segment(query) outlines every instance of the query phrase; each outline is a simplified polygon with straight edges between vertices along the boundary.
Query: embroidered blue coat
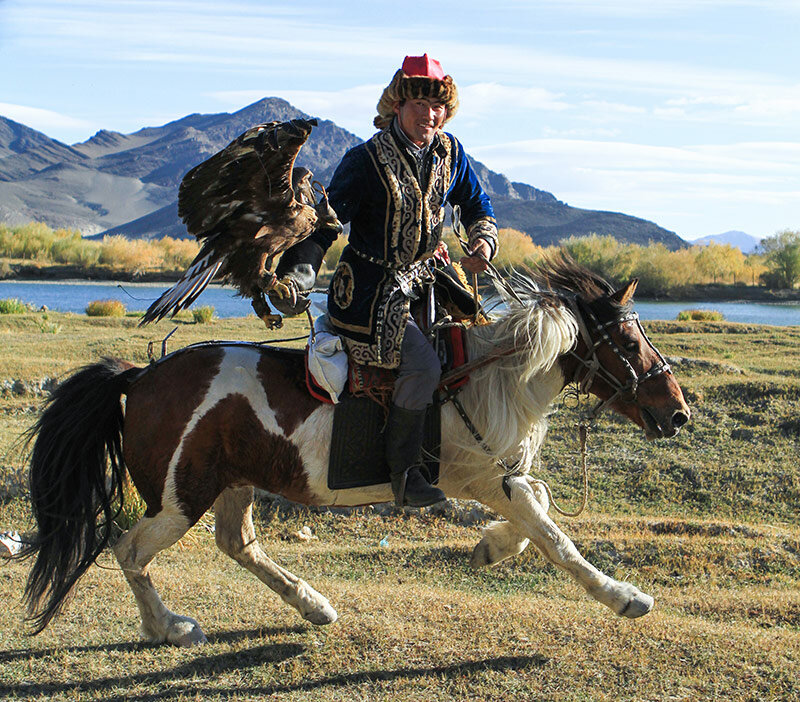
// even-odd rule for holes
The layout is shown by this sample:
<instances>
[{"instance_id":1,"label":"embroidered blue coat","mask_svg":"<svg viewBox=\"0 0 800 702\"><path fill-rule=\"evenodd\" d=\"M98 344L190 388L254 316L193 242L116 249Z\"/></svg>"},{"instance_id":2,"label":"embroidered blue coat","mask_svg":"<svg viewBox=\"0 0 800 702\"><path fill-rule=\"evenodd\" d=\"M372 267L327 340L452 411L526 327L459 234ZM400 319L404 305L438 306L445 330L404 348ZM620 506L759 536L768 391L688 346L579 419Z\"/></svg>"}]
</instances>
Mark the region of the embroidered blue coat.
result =
<instances>
[{"instance_id":1,"label":"embroidered blue coat","mask_svg":"<svg viewBox=\"0 0 800 702\"><path fill-rule=\"evenodd\" d=\"M478 237L486 238L496 249L496 228L493 210L488 196L482 188L460 142L450 134L440 132L431 146L432 156L428 161L427 188L422 193L414 159L389 128L347 152L335 172L328 189L329 201L342 223L350 223L349 243L343 251L329 288L328 310L332 325L345 339L351 358L358 363L393 368L399 366L401 345L409 312L409 300L398 283L396 274L415 262L427 257L436 249L441 239L446 203L461 206L461 219L472 245ZM325 251L336 237L333 232L319 231L311 235Z\"/></svg>"}]
</instances>

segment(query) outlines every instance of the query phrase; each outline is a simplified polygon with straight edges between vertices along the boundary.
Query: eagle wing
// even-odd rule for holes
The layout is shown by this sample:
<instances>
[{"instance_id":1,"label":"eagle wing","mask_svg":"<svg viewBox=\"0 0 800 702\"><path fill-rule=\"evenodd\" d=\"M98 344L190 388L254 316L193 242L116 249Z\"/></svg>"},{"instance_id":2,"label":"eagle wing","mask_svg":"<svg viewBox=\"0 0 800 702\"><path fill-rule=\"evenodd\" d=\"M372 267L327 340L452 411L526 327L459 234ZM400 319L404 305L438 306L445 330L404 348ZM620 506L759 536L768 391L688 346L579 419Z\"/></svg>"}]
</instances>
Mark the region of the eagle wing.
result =
<instances>
[{"instance_id":1,"label":"eagle wing","mask_svg":"<svg viewBox=\"0 0 800 702\"><path fill-rule=\"evenodd\" d=\"M181 183L179 191L179 214L190 232L203 242L224 232L225 239L249 241L255 238L263 226L272 224L277 213L293 204L295 199L292 183L292 170L298 153L317 124L316 120L295 119L290 121L261 124L247 130L224 149L188 172Z\"/></svg>"},{"instance_id":2,"label":"eagle wing","mask_svg":"<svg viewBox=\"0 0 800 702\"><path fill-rule=\"evenodd\" d=\"M309 203L307 193L310 172L302 168L301 189L295 194L292 175L295 159L317 122L313 120L295 119L290 121L259 124L243 133L222 150L192 169L184 176L179 189L178 212L188 229L202 244L201 250L181 279L151 305L140 322L140 326L172 315L192 304L214 277L218 276L236 285L243 296L250 296L273 257L309 235L317 222L313 194Z\"/></svg>"}]
</instances>

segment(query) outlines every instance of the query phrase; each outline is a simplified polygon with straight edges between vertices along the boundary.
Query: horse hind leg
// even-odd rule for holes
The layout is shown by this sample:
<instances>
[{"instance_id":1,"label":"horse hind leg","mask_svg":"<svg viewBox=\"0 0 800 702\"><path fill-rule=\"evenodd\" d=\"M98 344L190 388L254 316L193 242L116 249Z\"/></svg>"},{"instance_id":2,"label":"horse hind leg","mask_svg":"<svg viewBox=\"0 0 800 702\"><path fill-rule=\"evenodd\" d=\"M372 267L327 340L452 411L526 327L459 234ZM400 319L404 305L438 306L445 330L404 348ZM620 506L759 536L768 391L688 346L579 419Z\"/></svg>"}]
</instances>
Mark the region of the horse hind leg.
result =
<instances>
[{"instance_id":1,"label":"horse hind leg","mask_svg":"<svg viewBox=\"0 0 800 702\"><path fill-rule=\"evenodd\" d=\"M494 521L482 530L482 538L473 550L470 561L471 568L491 567L507 559L523 552L530 543L530 539L523 535L510 521ZM535 497L542 507L545 513L549 510L549 498L546 491L538 481L529 481Z\"/></svg>"},{"instance_id":2,"label":"horse hind leg","mask_svg":"<svg viewBox=\"0 0 800 702\"><path fill-rule=\"evenodd\" d=\"M483 529L481 541L475 547L471 555L470 564L471 568L477 568L493 566L504 560L521 553L529 544L529 539L523 536L509 521L495 521Z\"/></svg>"},{"instance_id":3,"label":"horse hind leg","mask_svg":"<svg viewBox=\"0 0 800 702\"><path fill-rule=\"evenodd\" d=\"M173 614L163 603L154 587L148 571L149 564L157 553L176 543L190 528L191 522L181 512L163 510L153 517L144 517L120 538L114 547L114 553L133 592L141 615L141 632L144 637L153 642L165 642L187 647L205 643L206 638L199 625L193 618Z\"/></svg>"},{"instance_id":4,"label":"horse hind leg","mask_svg":"<svg viewBox=\"0 0 800 702\"><path fill-rule=\"evenodd\" d=\"M324 625L334 622L338 615L326 598L304 581L278 565L265 554L258 542L252 519L253 488L227 488L217 499L214 506L216 523L215 532L216 543L221 550L257 577L280 596L288 604L294 607L305 620L317 625Z\"/></svg>"}]
</instances>

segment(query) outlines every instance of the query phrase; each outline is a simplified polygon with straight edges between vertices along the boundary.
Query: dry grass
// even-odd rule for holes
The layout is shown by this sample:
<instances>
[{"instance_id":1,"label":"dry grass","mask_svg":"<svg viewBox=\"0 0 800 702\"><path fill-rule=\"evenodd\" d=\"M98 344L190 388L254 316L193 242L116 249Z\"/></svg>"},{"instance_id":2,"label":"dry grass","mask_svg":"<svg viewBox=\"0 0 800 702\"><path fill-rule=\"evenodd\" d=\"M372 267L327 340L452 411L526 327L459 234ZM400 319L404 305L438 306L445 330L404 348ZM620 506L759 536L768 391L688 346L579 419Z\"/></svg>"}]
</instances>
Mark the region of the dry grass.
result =
<instances>
[{"instance_id":1,"label":"dry grass","mask_svg":"<svg viewBox=\"0 0 800 702\"><path fill-rule=\"evenodd\" d=\"M139 643L135 602L109 552L83 579L68 610L35 640L24 636L19 598L28 565L15 562L0 566L5 607L0 612L0 698L24 700L587 700L799 700L800 658L800 472L796 461L800 439L800 330L704 322L647 324L654 341L673 361L695 412L687 430L670 442L647 443L631 424L605 416L590 436L590 511L577 520L558 520L586 557L610 575L632 582L657 598L655 611L636 622L617 618L531 549L491 570L469 570L469 552L481 536L479 526L461 526L429 514L381 516L366 510L347 516L262 508L257 525L269 555L325 594L340 613L339 622L316 629L214 547L213 534L201 527L157 558L150 571L168 607L200 620L210 644L191 651ZM40 334L37 314L0 317L0 379L41 380L111 353L144 364L148 339L159 341L173 326L138 329L134 317L90 319L81 315L51 315L63 327L58 337ZM579 492L572 414L567 410L555 417L542 464L559 499L574 501ZM34 420L41 397L34 388L24 395L5 388L0 394L2 470L8 475L19 463L6 452L16 436ZM193 324L187 314L170 341L170 349L205 337L265 339L269 335L255 318L218 321L212 326ZM0 530L30 528L25 499L7 499L0 507ZM287 536L307 524L320 539L298 544ZM294 336L303 329L298 321L277 335Z\"/></svg>"},{"instance_id":2,"label":"dry grass","mask_svg":"<svg viewBox=\"0 0 800 702\"><path fill-rule=\"evenodd\" d=\"M161 555L151 571L164 599L176 611L198 617L209 635L209 644L192 652L137 643L135 606L120 573L95 567L84 579L67 613L34 641L22 638L17 605L0 615L2 679L0 694L10 699L198 699L377 700L481 700L538 699L573 700L704 700L791 699L800 668L799 599L795 583L764 583L758 572L744 565L739 574L763 583L752 585L721 581L694 567L671 573L669 564L659 565L656 579L638 569L629 576L657 597L657 610L640 621L619 620L531 552L490 572L470 572L465 565L479 531L418 518L340 517L313 515L304 518L321 540L299 545L283 539L298 523L274 517L259 524L272 557L326 594L340 613L340 621L323 629L308 624L251 576L214 548L212 534L198 529L192 542ZM614 542L624 558L643 549L681 548L679 536L641 532L643 524L594 518L571 528L578 540L594 541L596 524L627 539ZM24 566L12 563L0 575L12 591L23 586ZM698 548L725 551L732 547L727 536L698 537ZM786 534L758 532L760 546L777 549ZM393 533L386 549L377 545L386 531ZM115 568L110 557L102 565Z\"/></svg>"}]
</instances>

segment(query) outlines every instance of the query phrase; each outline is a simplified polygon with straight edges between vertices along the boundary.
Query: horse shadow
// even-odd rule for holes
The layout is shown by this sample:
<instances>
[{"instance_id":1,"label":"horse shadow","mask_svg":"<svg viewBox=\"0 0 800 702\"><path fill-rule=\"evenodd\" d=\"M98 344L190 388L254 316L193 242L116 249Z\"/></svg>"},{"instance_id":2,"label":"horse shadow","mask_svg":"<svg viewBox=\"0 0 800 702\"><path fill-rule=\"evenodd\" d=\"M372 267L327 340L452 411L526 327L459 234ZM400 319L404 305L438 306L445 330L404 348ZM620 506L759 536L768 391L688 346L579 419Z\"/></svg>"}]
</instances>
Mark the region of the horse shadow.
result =
<instances>
[{"instance_id":1,"label":"horse shadow","mask_svg":"<svg viewBox=\"0 0 800 702\"><path fill-rule=\"evenodd\" d=\"M97 693L105 690L158 683L162 679L178 680L182 678L189 680L195 677L241 668L243 661L257 661L261 663L278 663L304 653L305 647L299 644L283 643L257 646L241 651L209 656L199 656L171 670L114 677L106 677L88 681L59 683L43 682L18 685L0 684L0 700L12 696L16 699L38 698L56 696L62 693L79 691ZM104 652L122 652L133 653L157 649L165 645L141 641L91 646L78 646L62 648L20 649L0 652L0 666L16 660L39 660L55 655ZM293 627L261 628L243 631L219 632L208 636L208 643L235 643L245 640L269 638L274 636L301 633L307 630L306 626L298 625ZM127 694L109 699L137 699ZM150 694L138 699L158 699Z\"/></svg>"},{"instance_id":2,"label":"horse shadow","mask_svg":"<svg viewBox=\"0 0 800 702\"><path fill-rule=\"evenodd\" d=\"M276 665L306 653L307 647L298 643L262 644L246 649L194 658L168 670L76 682L54 683L46 682L18 685L0 685L0 699L12 696L16 699L36 699L80 692L92 694L92 698L106 702L145 702L149 700L167 700L189 697L222 699L241 696L266 697L279 694L341 688L368 683L418 679L427 677L452 678L490 671L497 672L543 667L550 660L539 654L524 656L503 656L442 666L408 667L394 669L361 671L324 676L291 684L274 684L256 687L223 688L207 686L207 679L252 665ZM42 658L57 653L71 653L119 651L132 653L157 648L159 644L127 642L116 644L33 650L24 649L0 653L0 665L16 659ZM209 643L232 642L307 631L307 626L300 626L225 632L209 635ZM130 695L131 689L157 685L168 680L170 689ZM112 692L111 696L103 697L103 692Z\"/></svg>"}]
</instances>

